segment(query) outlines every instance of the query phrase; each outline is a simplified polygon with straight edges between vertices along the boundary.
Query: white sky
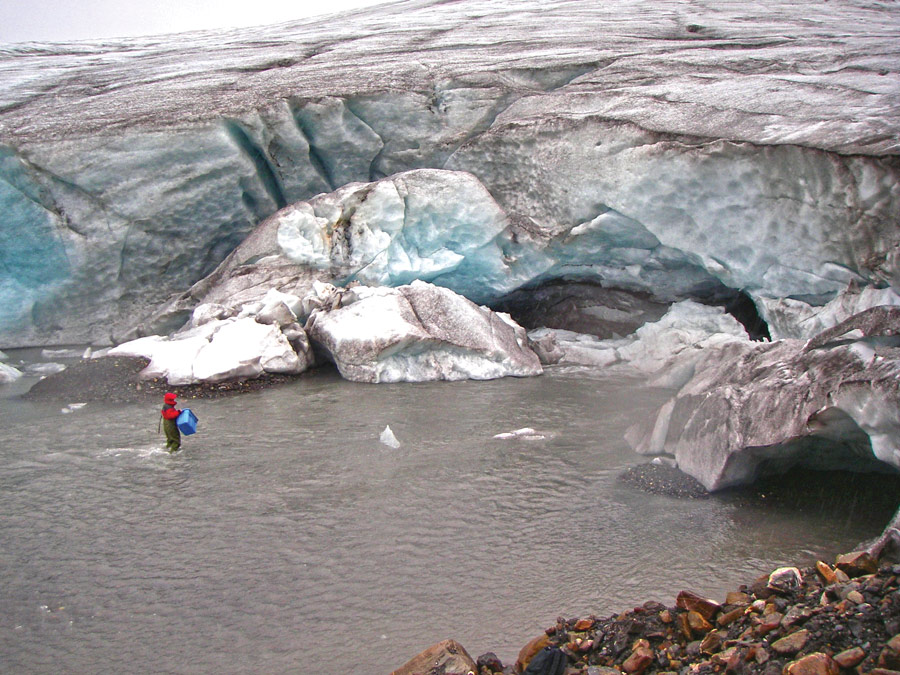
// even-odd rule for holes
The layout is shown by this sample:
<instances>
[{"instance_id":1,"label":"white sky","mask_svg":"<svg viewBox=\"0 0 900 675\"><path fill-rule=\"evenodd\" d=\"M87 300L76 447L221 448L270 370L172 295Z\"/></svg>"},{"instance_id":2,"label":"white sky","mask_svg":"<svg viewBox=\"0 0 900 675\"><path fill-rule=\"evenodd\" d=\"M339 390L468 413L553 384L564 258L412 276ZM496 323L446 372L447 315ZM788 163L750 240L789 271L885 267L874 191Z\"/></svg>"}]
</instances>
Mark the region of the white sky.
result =
<instances>
[{"instance_id":1,"label":"white sky","mask_svg":"<svg viewBox=\"0 0 900 675\"><path fill-rule=\"evenodd\" d=\"M125 0L0 0L0 43L35 41L62 41L172 33L200 29L228 28L272 24L323 14L328 14L381 3L386 0L159 0L147 1Z\"/></svg>"}]
</instances>

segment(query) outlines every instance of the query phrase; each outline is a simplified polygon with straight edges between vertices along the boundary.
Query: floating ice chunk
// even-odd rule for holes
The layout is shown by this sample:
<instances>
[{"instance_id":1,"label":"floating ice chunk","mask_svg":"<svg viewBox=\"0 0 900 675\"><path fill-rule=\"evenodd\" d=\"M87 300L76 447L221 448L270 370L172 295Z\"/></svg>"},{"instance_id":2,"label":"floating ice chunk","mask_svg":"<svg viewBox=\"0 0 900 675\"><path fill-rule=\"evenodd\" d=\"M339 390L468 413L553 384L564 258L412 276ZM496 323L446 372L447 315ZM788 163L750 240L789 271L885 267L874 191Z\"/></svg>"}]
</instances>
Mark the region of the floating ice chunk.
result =
<instances>
[{"instance_id":1,"label":"floating ice chunk","mask_svg":"<svg viewBox=\"0 0 900 675\"><path fill-rule=\"evenodd\" d=\"M390 426L387 425L380 435L379 439L381 443L395 449L400 447L401 444L394 434Z\"/></svg>"},{"instance_id":2,"label":"floating ice chunk","mask_svg":"<svg viewBox=\"0 0 900 675\"><path fill-rule=\"evenodd\" d=\"M25 367L25 372L30 375L38 375L43 377L49 375L60 372L66 369L66 365L54 362L46 362L44 363L39 363L31 364Z\"/></svg>"},{"instance_id":3,"label":"floating ice chunk","mask_svg":"<svg viewBox=\"0 0 900 675\"><path fill-rule=\"evenodd\" d=\"M19 379L23 376L23 373L15 368L4 363L0 363L0 384L13 382Z\"/></svg>"},{"instance_id":4,"label":"floating ice chunk","mask_svg":"<svg viewBox=\"0 0 900 675\"><path fill-rule=\"evenodd\" d=\"M526 440L542 440L546 438L545 434L541 434L531 427L525 427L509 432L500 433L493 436L494 439L506 440L518 438Z\"/></svg>"},{"instance_id":5,"label":"floating ice chunk","mask_svg":"<svg viewBox=\"0 0 900 675\"><path fill-rule=\"evenodd\" d=\"M49 359L72 358L81 358L84 350L67 348L55 349L44 348L41 352L42 358Z\"/></svg>"},{"instance_id":6,"label":"floating ice chunk","mask_svg":"<svg viewBox=\"0 0 900 675\"><path fill-rule=\"evenodd\" d=\"M85 407L88 404L84 402L77 402L68 404L65 408L61 409L61 413L68 414Z\"/></svg>"}]
</instances>

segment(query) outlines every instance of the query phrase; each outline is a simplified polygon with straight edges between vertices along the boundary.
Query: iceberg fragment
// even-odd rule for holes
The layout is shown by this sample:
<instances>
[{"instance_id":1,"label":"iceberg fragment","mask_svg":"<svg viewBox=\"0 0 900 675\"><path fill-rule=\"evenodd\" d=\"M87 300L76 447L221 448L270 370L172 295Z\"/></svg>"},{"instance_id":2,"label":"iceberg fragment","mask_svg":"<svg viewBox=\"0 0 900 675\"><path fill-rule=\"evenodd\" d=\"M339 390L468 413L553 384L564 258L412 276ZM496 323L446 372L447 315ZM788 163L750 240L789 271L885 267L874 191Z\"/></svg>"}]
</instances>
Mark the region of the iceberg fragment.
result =
<instances>
[{"instance_id":1,"label":"iceberg fragment","mask_svg":"<svg viewBox=\"0 0 900 675\"><path fill-rule=\"evenodd\" d=\"M393 432L390 426L387 425L380 435L379 439L381 443L395 449L399 448L401 444Z\"/></svg>"},{"instance_id":2,"label":"iceberg fragment","mask_svg":"<svg viewBox=\"0 0 900 675\"><path fill-rule=\"evenodd\" d=\"M345 378L356 381L381 382L474 379L488 379L506 376L530 376L542 373L538 357L528 347L525 331L508 317L479 306L449 290L416 280L411 285L394 288L360 286L347 289L322 289L333 294L319 300L320 307L311 312L305 327L310 337L331 359Z\"/></svg>"}]
</instances>

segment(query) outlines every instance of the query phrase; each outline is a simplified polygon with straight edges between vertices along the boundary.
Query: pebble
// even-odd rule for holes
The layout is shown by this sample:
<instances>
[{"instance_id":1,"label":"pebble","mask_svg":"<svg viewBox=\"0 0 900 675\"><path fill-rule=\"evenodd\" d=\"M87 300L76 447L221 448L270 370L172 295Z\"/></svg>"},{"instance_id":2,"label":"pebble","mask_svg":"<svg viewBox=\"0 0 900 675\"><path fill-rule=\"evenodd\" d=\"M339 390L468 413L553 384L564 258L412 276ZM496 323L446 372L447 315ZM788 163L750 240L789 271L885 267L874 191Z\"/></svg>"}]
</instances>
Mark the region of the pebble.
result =
<instances>
[{"instance_id":1,"label":"pebble","mask_svg":"<svg viewBox=\"0 0 900 675\"><path fill-rule=\"evenodd\" d=\"M847 669L851 669L861 663L866 656L866 652L861 647L854 647L835 655L834 658L835 662L841 667Z\"/></svg>"},{"instance_id":2,"label":"pebble","mask_svg":"<svg viewBox=\"0 0 900 675\"><path fill-rule=\"evenodd\" d=\"M795 654L805 647L809 639L809 631L804 629L790 634L774 642L771 646L772 650L781 655L790 655Z\"/></svg>"}]
</instances>

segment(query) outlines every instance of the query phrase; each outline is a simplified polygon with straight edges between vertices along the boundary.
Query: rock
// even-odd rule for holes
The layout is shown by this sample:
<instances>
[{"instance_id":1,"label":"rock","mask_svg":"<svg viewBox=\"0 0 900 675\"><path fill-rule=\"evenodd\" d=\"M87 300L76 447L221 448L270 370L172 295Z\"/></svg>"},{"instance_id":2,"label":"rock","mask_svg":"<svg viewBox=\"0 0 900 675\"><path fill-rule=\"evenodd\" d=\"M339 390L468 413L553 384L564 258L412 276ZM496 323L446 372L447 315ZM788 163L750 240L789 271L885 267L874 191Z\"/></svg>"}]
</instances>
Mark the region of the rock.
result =
<instances>
[{"instance_id":1,"label":"rock","mask_svg":"<svg viewBox=\"0 0 900 675\"><path fill-rule=\"evenodd\" d=\"M721 605L712 600L706 599L690 591L683 590L678 595L676 599L676 606L682 609L699 613L705 620L711 620L717 612L721 609Z\"/></svg>"},{"instance_id":2,"label":"rock","mask_svg":"<svg viewBox=\"0 0 900 675\"><path fill-rule=\"evenodd\" d=\"M853 647L837 654L833 657L835 662L842 668L847 669L851 669L855 667L865 659L866 653L861 647Z\"/></svg>"},{"instance_id":3,"label":"rock","mask_svg":"<svg viewBox=\"0 0 900 675\"><path fill-rule=\"evenodd\" d=\"M746 605L750 604L751 600L750 596L746 593L738 591L734 591L727 593L725 604L728 605Z\"/></svg>"},{"instance_id":4,"label":"rock","mask_svg":"<svg viewBox=\"0 0 900 675\"><path fill-rule=\"evenodd\" d=\"M877 561L866 551L857 551L837 556L836 564L837 568L844 572L851 578L867 574L871 574L876 572L878 568Z\"/></svg>"},{"instance_id":5,"label":"rock","mask_svg":"<svg viewBox=\"0 0 900 675\"><path fill-rule=\"evenodd\" d=\"M858 605L862 604L866 601L864 597L858 590L854 590L847 593L845 597L848 601Z\"/></svg>"},{"instance_id":6,"label":"rock","mask_svg":"<svg viewBox=\"0 0 900 675\"><path fill-rule=\"evenodd\" d=\"M622 666L623 671L627 673L633 673L637 674L642 673L652 664L655 656L654 652L648 647L638 646L624 662Z\"/></svg>"},{"instance_id":7,"label":"rock","mask_svg":"<svg viewBox=\"0 0 900 675\"><path fill-rule=\"evenodd\" d=\"M878 667L891 669L894 670L900 670L900 652L888 645L880 652L878 660Z\"/></svg>"},{"instance_id":8,"label":"rock","mask_svg":"<svg viewBox=\"0 0 900 675\"><path fill-rule=\"evenodd\" d=\"M722 627L726 627L742 617L746 611L744 607L738 607L726 613L721 614L717 619L717 624Z\"/></svg>"},{"instance_id":9,"label":"rock","mask_svg":"<svg viewBox=\"0 0 900 675\"><path fill-rule=\"evenodd\" d=\"M533 376L543 372L538 358L528 347L524 330L508 317L477 305L449 290L416 280L410 285L397 288L357 287L346 293L339 307L315 309L307 320L306 330L313 342L325 352L345 378L361 382L409 382L433 380L486 379L507 376Z\"/></svg>"},{"instance_id":10,"label":"rock","mask_svg":"<svg viewBox=\"0 0 900 675\"><path fill-rule=\"evenodd\" d=\"M816 652L803 657L784 666L784 675L839 675L840 670L837 664L827 654Z\"/></svg>"},{"instance_id":11,"label":"rock","mask_svg":"<svg viewBox=\"0 0 900 675\"><path fill-rule=\"evenodd\" d=\"M489 673L503 673L503 665L499 658L492 652L488 652L478 657L476 661L478 675L486 675Z\"/></svg>"},{"instance_id":12,"label":"rock","mask_svg":"<svg viewBox=\"0 0 900 675\"><path fill-rule=\"evenodd\" d=\"M530 640L520 651L516 663L517 672L523 672L535 655L541 651L550 644L550 639L546 633Z\"/></svg>"},{"instance_id":13,"label":"rock","mask_svg":"<svg viewBox=\"0 0 900 675\"><path fill-rule=\"evenodd\" d=\"M593 618L585 618L577 621L574 627L574 631L587 631L594 627L595 621Z\"/></svg>"},{"instance_id":14,"label":"rock","mask_svg":"<svg viewBox=\"0 0 900 675\"><path fill-rule=\"evenodd\" d=\"M800 571L795 567L783 567L775 570L770 574L767 585L770 589L780 593L790 593L798 590L802 582L802 577Z\"/></svg>"},{"instance_id":15,"label":"rock","mask_svg":"<svg viewBox=\"0 0 900 675\"><path fill-rule=\"evenodd\" d=\"M409 661L399 669L392 671L391 675L472 675L477 672L477 665L462 646L454 640L445 640L428 648Z\"/></svg>"},{"instance_id":16,"label":"rock","mask_svg":"<svg viewBox=\"0 0 900 675\"><path fill-rule=\"evenodd\" d=\"M797 623L805 621L812 616L812 610L800 605L795 605L788 610L782 621L782 625L785 627L789 627Z\"/></svg>"},{"instance_id":17,"label":"rock","mask_svg":"<svg viewBox=\"0 0 900 675\"><path fill-rule=\"evenodd\" d=\"M808 630L799 630L780 639L771 644L771 649L779 655L791 655L796 653L803 649L809 640L810 635Z\"/></svg>"},{"instance_id":18,"label":"rock","mask_svg":"<svg viewBox=\"0 0 900 675\"><path fill-rule=\"evenodd\" d=\"M886 644L886 646L896 652L900 653L900 633L892 637Z\"/></svg>"},{"instance_id":19,"label":"rock","mask_svg":"<svg viewBox=\"0 0 900 675\"><path fill-rule=\"evenodd\" d=\"M713 628L712 626L701 613L695 610L692 610L687 613L687 622L691 630L696 634L704 634L709 632Z\"/></svg>"},{"instance_id":20,"label":"rock","mask_svg":"<svg viewBox=\"0 0 900 675\"><path fill-rule=\"evenodd\" d=\"M758 628L759 635L765 635L779 627L783 619L783 615L777 612L772 612L762 616Z\"/></svg>"},{"instance_id":21,"label":"rock","mask_svg":"<svg viewBox=\"0 0 900 675\"><path fill-rule=\"evenodd\" d=\"M834 584L836 579L834 570L826 563L822 561L816 561L816 569L819 574L827 584Z\"/></svg>"},{"instance_id":22,"label":"rock","mask_svg":"<svg viewBox=\"0 0 900 675\"><path fill-rule=\"evenodd\" d=\"M716 630L711 630L704 638L701 642L700 649L701 653L711 655L721 650L723 639L720 633Z\"/></svg>"}]
</instances>

